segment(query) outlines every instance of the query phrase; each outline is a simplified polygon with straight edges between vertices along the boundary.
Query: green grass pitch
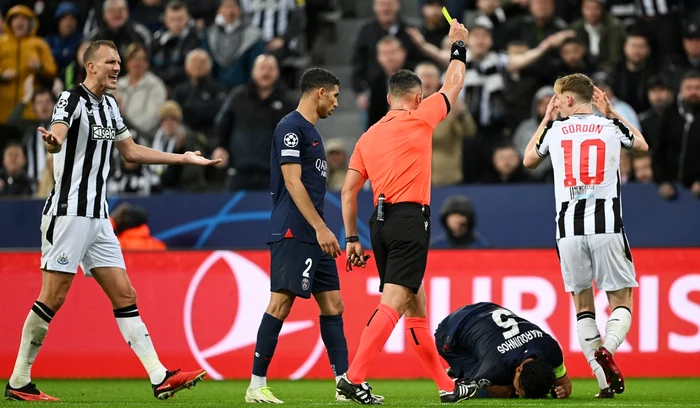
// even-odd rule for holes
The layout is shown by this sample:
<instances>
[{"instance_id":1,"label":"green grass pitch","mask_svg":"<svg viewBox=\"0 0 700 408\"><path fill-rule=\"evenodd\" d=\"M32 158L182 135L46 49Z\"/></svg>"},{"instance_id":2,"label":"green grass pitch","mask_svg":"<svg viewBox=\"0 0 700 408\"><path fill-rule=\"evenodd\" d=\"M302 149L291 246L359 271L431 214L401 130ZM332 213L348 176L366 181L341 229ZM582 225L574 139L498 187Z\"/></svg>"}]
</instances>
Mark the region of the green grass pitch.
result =
<instances>
[{"instance_id":1,"label":"green grass pitch","mask_svg":"<svg viewBox=\"0 0 700 408\"><path fill-rule=\"evenodd\" d=\"M36 380L38 387L48 394L61 398L61 402L49 403L49 406L98 407L216 407L253 406L244 402L244 396L248 381L218 381L206 380L190 390L183 390L170 400L160 401L154 398L147 380ZM685 407L700 406L700 379L631 379L626 382L626 392L612 400L597 400L593 398L597 388L594 380L574 381L574 391L572 397L566 400L508 400L478 399L462 402L459 406L558 406L562 405L573 406L658 407ZM324 406L349 407L360 406L353 403L339 403L334 401L334 389L332 381L271 381L268 382L276 396L286 403L282 406L301 407L320 407ZM386 396L385 407L416 407L441 405L434 385L428 380L408 381L376 381L370 381L376 393ZM22 402L2 401L0 407L22 406Z\"/></svg>"}]
</instances>

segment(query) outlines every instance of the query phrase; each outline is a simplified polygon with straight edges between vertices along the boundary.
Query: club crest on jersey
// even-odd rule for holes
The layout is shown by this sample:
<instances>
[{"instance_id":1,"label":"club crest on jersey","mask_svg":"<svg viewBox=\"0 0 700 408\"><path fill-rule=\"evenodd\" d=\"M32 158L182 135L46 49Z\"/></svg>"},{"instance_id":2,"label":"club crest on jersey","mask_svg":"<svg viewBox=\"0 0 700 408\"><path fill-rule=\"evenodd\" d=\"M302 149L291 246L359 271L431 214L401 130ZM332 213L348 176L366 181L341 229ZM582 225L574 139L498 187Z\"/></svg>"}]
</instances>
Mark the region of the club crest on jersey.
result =
<instances>
[{"instance_id":1,"label":"club crest on jersey","mask_svg":"<svg viewBox=\"0 0 700 408\"><path fill-rule=\"evenodd\" d=\"M115 139L116 135L116 130L112 128L108 128L97 125L91 125L91 140L105 140L110 141Z\"/></svg>"},{"instance_id":2,"label":"club crest on jersey","mask_svg":"<svg viewBox=\"0 0 700 408\"><path fill-rule=\"evenodd\" d=\"M63 253L57 258L56 263L63 266L67 265L69 262L68 256L64 253Z\"/></svg>"},{"instance_id":3,"label":"club crest on jersey","mask_svg":"<svg viewBox=\"0 0 700 408\"><path fill-rule=\"evenodd\" d=\"M303 291L307 291L309 289L310 285L309 279L307 278L303 278L301 283L301 287Z\"/></svg>"}]
</instances>

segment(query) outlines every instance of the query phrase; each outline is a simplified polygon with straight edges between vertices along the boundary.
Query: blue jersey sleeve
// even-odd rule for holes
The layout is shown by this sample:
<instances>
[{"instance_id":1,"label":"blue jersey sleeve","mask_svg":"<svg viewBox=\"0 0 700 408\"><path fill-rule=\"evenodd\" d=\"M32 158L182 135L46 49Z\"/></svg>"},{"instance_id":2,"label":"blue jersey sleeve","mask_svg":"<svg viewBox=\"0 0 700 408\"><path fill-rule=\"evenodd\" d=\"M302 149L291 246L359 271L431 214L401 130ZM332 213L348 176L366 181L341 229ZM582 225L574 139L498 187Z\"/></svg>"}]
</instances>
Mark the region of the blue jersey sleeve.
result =
<instances>
[{"instance_id":1,"label":"blue jersey sleeve","mask_svg":"<svg viewBox=\"0 0 700 408\"><path fill-rule=\"evenodd\" d=\"M287 163L292 163L301 164L302 162L303 135L299 127L292 124L285 124L287 123L278 125L275 131L273 145L277 152L278 159L280 165Z\"/></svg>"}]
</instances>

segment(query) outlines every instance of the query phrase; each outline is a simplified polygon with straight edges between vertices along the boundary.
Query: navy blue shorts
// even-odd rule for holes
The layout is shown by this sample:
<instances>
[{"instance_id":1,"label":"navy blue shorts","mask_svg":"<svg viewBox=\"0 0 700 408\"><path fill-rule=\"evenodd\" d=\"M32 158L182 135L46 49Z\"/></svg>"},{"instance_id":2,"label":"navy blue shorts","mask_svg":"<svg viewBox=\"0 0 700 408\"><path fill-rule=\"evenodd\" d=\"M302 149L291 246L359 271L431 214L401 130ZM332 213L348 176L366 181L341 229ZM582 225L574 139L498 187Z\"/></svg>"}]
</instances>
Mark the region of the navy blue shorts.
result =
<instances>
[{"instance_id":1,"label":"navy blue shorts","mask_svg":"<svg viewBox=\"0 0 700 408\"><path fill-rule=\"evenodd\" d=\"M292 238L287 238L270 244L271 256L271 292L289 291L300 297L308 299L312 293L318 293L327 291L340 290L338 272L335 259L324 253L318 244L302 242Z\"/></svg>"}]
</instances>

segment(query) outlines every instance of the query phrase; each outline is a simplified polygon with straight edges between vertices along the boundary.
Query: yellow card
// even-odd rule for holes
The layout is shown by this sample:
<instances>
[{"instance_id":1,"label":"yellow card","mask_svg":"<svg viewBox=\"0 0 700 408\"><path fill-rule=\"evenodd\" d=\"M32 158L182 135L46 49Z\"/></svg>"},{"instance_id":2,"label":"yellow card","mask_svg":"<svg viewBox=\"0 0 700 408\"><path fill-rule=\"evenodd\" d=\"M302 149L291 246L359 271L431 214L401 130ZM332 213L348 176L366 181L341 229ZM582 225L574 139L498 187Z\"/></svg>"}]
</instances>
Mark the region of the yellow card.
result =
<instances>
[{"instance_id":1,"label":"yellow card","mask_svg":"<svg viewBox=\"0 0 700 408\"><path fill-rule=\"evenodd\" d=\"M448 22L449 23L451 24L452 20L452 18L449 13L445 6L444 8L443 6L442 11L443 15L444 15Z\"/></svg>"}]
</instances>

